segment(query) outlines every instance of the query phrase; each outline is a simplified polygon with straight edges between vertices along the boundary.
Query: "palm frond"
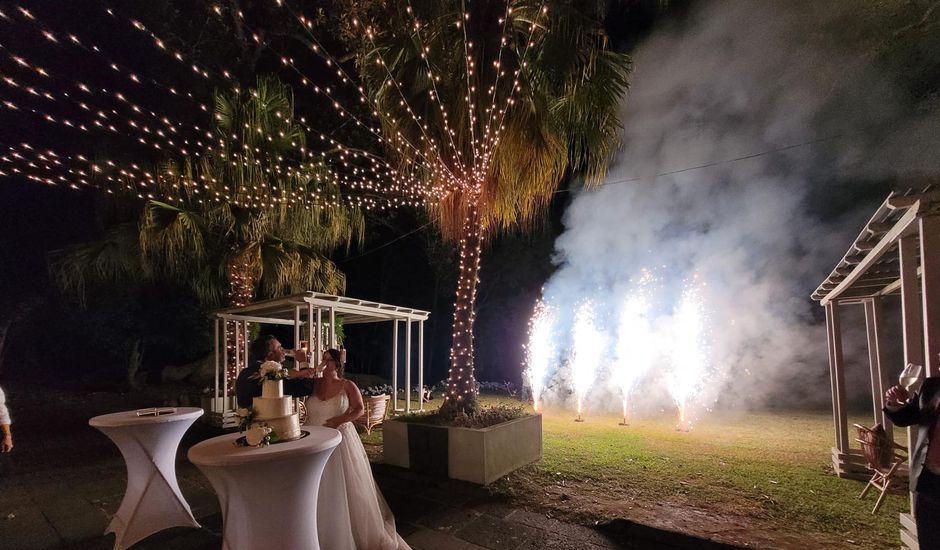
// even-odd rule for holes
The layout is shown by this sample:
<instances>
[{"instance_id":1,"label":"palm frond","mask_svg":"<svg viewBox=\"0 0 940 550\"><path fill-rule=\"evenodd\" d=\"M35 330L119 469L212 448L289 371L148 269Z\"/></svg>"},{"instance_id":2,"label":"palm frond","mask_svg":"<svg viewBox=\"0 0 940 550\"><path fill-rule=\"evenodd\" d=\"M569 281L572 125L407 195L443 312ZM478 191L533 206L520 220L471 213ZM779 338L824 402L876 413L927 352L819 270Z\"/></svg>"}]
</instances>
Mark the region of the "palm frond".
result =
<instances>
[{"instance_id":1,"label":"palm frond","mask_svg":"<svg viewBox=\"0 0 940 550\"><path fill-rule=\"evenodd\" d=\"M48 263L51 277L57 287L63 294L76 300L83 308L86 304L88 286L109 284L125 284L143 279L145 274L142 264L136 224L126 223L110 227L100 240L50 252L48 258Z\"/></svg>"}]
</instances>

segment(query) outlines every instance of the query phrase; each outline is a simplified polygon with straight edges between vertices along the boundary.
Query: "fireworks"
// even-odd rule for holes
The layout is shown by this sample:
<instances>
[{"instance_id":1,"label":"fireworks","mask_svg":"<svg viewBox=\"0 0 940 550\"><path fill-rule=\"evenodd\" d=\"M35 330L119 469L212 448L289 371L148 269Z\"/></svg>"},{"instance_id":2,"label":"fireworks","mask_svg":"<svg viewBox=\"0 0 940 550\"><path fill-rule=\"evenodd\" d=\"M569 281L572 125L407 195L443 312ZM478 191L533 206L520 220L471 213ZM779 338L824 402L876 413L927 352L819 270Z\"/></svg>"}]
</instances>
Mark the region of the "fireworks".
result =
<instances>
[{"instance_id":1,"label":"fireworks","mask_svg":"<svg viewBox=\"0 0 940 550\"><path fill-rule=\"evenodd\" d=\"M676 429L687 432L691 427L687 409L693 396L698 392L707 373L708 361L704 341L704 309L701 297L697 289L691 286L683 294L682 299L675 313L673 333L674 345L672 355L672 365L667 387L679 410L679 424Z\"/></svg>"},{"instance_id":2,"label":"fireworks","mask_svg":"<svg viewBox=\"0 0 940 550\"><path fill-rule=\"evenodd\" d=\"M552 310L540 301L536 306L529 328L529 340L526 350L527 367L525 373L532 392L534 411L538 411L547 372L555 352L553 344L552 331L555 320Z\"/></svg>"},{"instance_id":3,"label":"fireworks","mask_svg":"<svg viewBox=\"0 0 940 550\"><path fill-rule=\"evenodd\" d=\"M711 332L703 295L705 286L692 278L676 301L671 300L674 294L661 291L661 280L645 269L623 296L621 304L603 302L599 298L579 300L573 307L561 302L538 301L529 325L529 340L526 346L526 378L532 390L535 411L544 410L547 402L575 393L578 422L583 421L589 395L593 396L604 410L619 405L623 425L628 425L632 410L639 404L633 396L640 385L661 384L678 411L678 430L689 431L713 370L710 342ZM652 405L649 399L662 393L643 389L644 405ZM567 370L555 370L564 357L568 357ZM603 379L605 386L593 389ZM560 391L548 392L547 386Z\"/></svg>"},{"instance_id":4,"label":"fireworks","mask_svg":"<svg viewBox=\"0 0 940 550\"><path fill-rule=\"evenodd\" d=\"M593 383L604 352L605 337L603 332L599 330L596 323L594 305L590 302L584 302L578 309L573 330L573 346L571 362L575 392L577 396L577 403L578 421L582 421L583 405L584 398Z\"/></svg>"},{"instance_id":5,"label":"fireworks","mask_svg":"<svg viewBox=\"0 0 940 550\"><path fill-rule=\"evenodd\" d=\"M627 400L637 381L651 366L655 352L653 340L648 317L649 311L649 305L647 300L640 296L632 295L627 298L621 312L616 349L616 357L614 377L621 391L622 401L623 425L627 425L628 409Z\"/></svg>"}]
</instances>

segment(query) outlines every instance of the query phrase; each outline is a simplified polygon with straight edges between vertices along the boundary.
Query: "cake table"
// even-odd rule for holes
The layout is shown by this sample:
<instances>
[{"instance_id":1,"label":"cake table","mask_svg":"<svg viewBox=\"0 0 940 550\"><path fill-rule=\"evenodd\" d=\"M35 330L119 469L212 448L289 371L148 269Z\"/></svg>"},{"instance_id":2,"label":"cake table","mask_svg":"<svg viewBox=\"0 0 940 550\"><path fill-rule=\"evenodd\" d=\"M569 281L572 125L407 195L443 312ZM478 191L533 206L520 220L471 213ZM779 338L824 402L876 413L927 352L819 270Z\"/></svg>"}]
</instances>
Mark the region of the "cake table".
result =
<instances>
[{"instance_id":1,"label":"cake table","mask_svg":"<svg viewBox=\"0 0 940 550\"><path fill-rule=\"evenodd\" d=\"M174 413L157 416L138 416L135 410L97 416L89 420L89 424L106 434L119 449L125 460L127 471L127 487L121 505L105 532L116 534L114 550L123 550L151 534L170 527L183 526L200 527L192 515L190 507L180 492L175 471L175 461L179 443L187 430L203 413L202 408L176 408Z\"/></svg>"},{"instance_id":2,"label":"cake table","mask_svg":"<svg viewBox=\"0 0 940 550\"><path fill-rule=\"evenodd\" d=\"M241 434L222 435L196 444L188 451L188 457L206 476L217 493L223 517L223 550L250 550L264 548L282 548L294 550L319 550L317 523L317 500L321 475L329 457L342 438L340 432L331 428L315 426L302 426L308 435L299 439L260 447L235 446L235 442Z\"/></svg>"}]
</instances>

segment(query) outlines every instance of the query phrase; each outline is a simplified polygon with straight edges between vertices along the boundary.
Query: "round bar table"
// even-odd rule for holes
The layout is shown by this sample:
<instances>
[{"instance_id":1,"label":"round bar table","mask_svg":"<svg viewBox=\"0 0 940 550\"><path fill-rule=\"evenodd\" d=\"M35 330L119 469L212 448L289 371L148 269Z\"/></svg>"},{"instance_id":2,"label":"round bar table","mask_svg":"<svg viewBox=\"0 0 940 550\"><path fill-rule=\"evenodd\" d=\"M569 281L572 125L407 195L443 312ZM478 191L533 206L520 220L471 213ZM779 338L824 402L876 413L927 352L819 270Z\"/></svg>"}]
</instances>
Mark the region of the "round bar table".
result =
<instances>
[{"instance_id":1,"label":"round bar table","mask_svg":"<svg viewBox=\"0 0 940 550\"><path fill-rule=\"evenodd\" d=\"M101 431L113 441L123 455L127 470L127 488L119 509L104 533L114 532L116 536L114 550L123 550L152 534L167 528L179 526L200 527L179 488L175 470L175 460L179 444L185 432L204 413L200 407L176 408L174 413L157 416L138 416L135 410L97 416L90 419L88 424Z\"/></svg>"},{"instance_id":2,"label":"round bar table","mask_svg":"<svg viewBox=\"0 0 940 550\"><path fill-rule=\"evenodd\" d=\"M310 433L297 440L260 447L235 446L235 442L242 434L224 435L201 442L190 448L188 457L206 476L217 493L223 517L223 550L256 550L268 548L281 548L295 550L319 550L317 523L317 500L322 473L329 457L342 438L340 432L331 428L304 425L303 430Z\"/></svg>"}]
</instances>

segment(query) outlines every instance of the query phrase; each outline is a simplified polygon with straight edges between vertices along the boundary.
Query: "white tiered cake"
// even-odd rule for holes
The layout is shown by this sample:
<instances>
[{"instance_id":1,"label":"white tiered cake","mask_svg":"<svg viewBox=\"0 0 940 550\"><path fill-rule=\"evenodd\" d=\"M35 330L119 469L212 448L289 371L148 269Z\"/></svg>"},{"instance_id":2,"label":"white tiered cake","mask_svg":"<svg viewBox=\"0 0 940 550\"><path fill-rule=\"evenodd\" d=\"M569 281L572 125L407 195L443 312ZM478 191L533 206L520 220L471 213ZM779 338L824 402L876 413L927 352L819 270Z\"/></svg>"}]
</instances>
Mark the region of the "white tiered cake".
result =
<instances>
[{"instance_id":1,"label":"white tiered cake","mask_svg":"<svg viewBox=\"0 0 940 550\"><path fill-rule=\"evenodd\" d=\"M264 379L262 387L262 396L253 398L252 408L255 414L249 428L259 426L271 428L275 441L282 441L296 439L301 436L299 416L294 406L294 400L290 396L285 397L283 391L283 380L272 380Z\"/></svg>"}]
</instances>

